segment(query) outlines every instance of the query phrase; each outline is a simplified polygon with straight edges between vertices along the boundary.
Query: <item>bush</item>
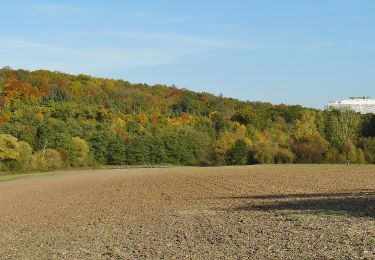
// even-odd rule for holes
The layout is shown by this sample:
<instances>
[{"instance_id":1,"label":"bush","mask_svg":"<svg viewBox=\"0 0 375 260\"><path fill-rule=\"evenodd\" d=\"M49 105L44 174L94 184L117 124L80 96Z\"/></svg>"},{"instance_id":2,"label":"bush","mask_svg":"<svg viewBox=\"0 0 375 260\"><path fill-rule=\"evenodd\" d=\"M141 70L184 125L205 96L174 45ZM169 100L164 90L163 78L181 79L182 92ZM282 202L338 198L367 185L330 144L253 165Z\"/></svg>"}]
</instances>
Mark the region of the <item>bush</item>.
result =
<instances>
[{"instance_id":1,"label":"bush","mask_svg":"<svg viewBox=\"0 0 375 260\"><path fill-rule=\"evenodd\" d=\"M32 156L31 161L31 170L38 171L52 170L61 169L64 165L63 160L59 152L53 149L46 149L37 152Z\"/></svg>"},{"instance_id":2,"label":"bush","mask_svg":"<svg viewBox=\"0 0 375 260\"><path fill-rule=\"evenodd\" d=\"M228 165L244 165L248 163L248 156L249 150L244 140L240 139L236 141L236 142L233 146L233 147L228 150L225 156L225 163Z\"/></svg>"},{"instance_id":3,"label":"bush","mask_svg":"<svg viewBox=\"0 0 375 260\"><path fill-rule=\"evenodd\" d=\"M252 148L249 154L249 162L252 164L270 164L274 163L275 156L276 152L276 148L272 145L266 144L258 144Z\"/></svg>"},{"instance_id":4,"label":"bush","mask_svg":"<svg viewBox=\"0 0 375 260\"><path fill-rule=\"evenodd\" d=\"M313 137L312 136L311 140L304 140L301 142L297 142L292 145L292 149L294 153L296 156L296 161L299 163L321 163L325 161L325 154L327 153L328 149L328 142L319 135L317 135Z\"/></svg>"},{"instance_id":5,"label":"bush","mask_svg":"<svg viewBox=\"0 0 375 260\"><path fill-rule=\"evenodd\" d=\"M18 139L11 135L6 134L2 134L0 137L0 169L3 171L26 170L28 167L31 159L32 149L28 143L24 142L19 142Z\"/></svg>"},{"instance_id":6,"label":"bush","mask_svg":"<svg viewBox=\"0 0 375 260\"><path fill-rule=\"evenodd\" d=\"M293 163L293 162L295 159L295 154L289 149L284 148L281 148L277 149L274 161L276 163Z\"/></svg>"},{"instance_id":7,"label":"bush","mask_svg":"<svg viewBox=\"0 0 375 260\"><path fill-rule=\"evenodd\" d=\"M326 158L325 162L328 163L334 164L335 163L341 162L341 163L345 161L343 161L342 161L339 150L333 147L330 147L327 152L326 154ZM345 158L343 159L345 160Z\"/></svg>"},{"instance_id":8,"label":"bush","mask_svg":"<svg viewBox=\"0 0 375 260\"><path fill-rule=\"evenodd\" d=\"M86 141L78 137L74 137L73 140L73 146L72 148L74 157L73 155L73 157L72 166L79 167L86 166L89 164L89 160L90 156L89 155L90 151L89 147L86 142Z\"/></svg>"},{"instance_id":9,"label":"bush","mask_svg":"<svg viewBox=\"0 0 375 260\"><path fill-rule=\"evenodd\" d=\"M367 163L374 164L375 162L375 138L370 137L368 138L363 138L360 143L361 148L364 154L365 159Z\"/></svg>"},{"instance_id":10,"label":"bush","mask_svg":"<svg viewBox=\"0 0 375 260\"><path fill-rule=\"evenodd\" d=\"M32 149L30 145L27 143L22 141L18 144L20 144L19 153L20 151L20 156L21 158L19 164L20 162L19 168L22 170L26 170L29 168L31 160L32 154Z\"/></svg>"}]
</instances>

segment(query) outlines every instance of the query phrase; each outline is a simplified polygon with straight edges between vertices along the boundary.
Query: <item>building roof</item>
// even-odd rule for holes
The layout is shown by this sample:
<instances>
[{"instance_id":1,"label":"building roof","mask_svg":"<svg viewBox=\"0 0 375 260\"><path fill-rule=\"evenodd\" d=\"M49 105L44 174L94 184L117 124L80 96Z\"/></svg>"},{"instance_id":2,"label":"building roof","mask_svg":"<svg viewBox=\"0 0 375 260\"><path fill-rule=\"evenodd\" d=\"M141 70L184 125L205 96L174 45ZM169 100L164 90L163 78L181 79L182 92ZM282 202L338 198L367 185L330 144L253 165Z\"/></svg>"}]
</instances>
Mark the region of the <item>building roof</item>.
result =
<instances>
[{"instance_id":1,"label":"building roof","mask_svg":"<svg viewBox=\"0 0 375 260\"><path fill-rule=\"evenodd\" d=\"M356 98L358 97L353 97L351 98L339 101L332 101L328 103L325 107L325 109L334 109L345 110L349 109L356 112L363 114L371 113L375 114L375 99L371 99L367 97L362 97Z\"/></svg>"},{"instance_id":2,"label":"building roof","mask_svg":"<svg viewBox=\"0 0 375 260\"><path fill-rule=\"evenodd\" d=\"M375 105L375 99L372 99L367 97L359 98L354 97L352 98L351 98L339 101L333 101L329 102L329 104L333 104L358 105Z\"/></svg>"}]
</instances>

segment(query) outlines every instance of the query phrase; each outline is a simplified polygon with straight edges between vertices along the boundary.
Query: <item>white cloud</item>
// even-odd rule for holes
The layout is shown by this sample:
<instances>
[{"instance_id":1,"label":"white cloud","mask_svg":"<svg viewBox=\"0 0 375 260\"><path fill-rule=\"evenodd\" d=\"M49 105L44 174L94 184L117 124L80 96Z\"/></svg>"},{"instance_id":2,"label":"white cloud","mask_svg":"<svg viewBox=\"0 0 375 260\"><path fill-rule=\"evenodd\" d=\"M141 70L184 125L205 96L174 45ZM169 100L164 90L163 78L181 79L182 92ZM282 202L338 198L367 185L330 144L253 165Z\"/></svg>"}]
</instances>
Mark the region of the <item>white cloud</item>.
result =
<instances>
[{"instance_id":1,"label":"white cloud","mask_svg":"<svg viewBox=\"0 0 375 260\"><path fill-rule=\"evenodd\" d=\"M96 48L78 49L52 44L48 44L16 39L1 39L0 48L0 59L8 65L15 67L26 67L30 69L37 69L42 68L67 71L71 72L105 70L116 70L142 66L151 66L174 62L175 57L172 55L164 55L155 51L138 49L126 50L107 48Z\"/></svg>"},{"instance_id":2,"label":"white cloud","mask_svg":"<svg viewBox=\"0 0 375 260\"><path fill-rule=\"evenodd\" d=\"M130 14L131 17L144 18L152 18L158 16L158 13L157 13L153 11L145 10L141 10L143 11L136 11Z\"/></svg>"},{"instance_id":3,"label":"white cloud","mask_svg":"<svg viewBox=\"0 0 375 260\"><path fill-rule=\"evenodd\" d=\"M357 22L371 22L375 21L375 19L373 17L357 16L348 16L350 17L346 17L345 20Z\"/></svg>"},{"instance_id":4,"label":"white cloud","mask_svg":"<svg viewBox=\"0 0 375 260\"><path fill-rule=\"evenodd\" d=\"M30 9L33 13L40 14L44 14L53 15L62 14L73 13L79 11L78 7L74 5L62 4L36 4L32 5L26 5L25 8Z\"/></svg>"},{"instance_id":5,"label":"white cloud","mask_svg":"<svg viewBox=\"0 0 375 260\"><path fill-rule=\"evenodd\" d=\"M191 22L197 20L197 18L191 15L184 15L174 16L170 14L160 13L162 12L157 12L153 10L139 10L126 15L132 17L132 18L147 19L161 20L167 23L182 23Z\"/></svg>"},{"instance_id":6,"label":"white cloud","mask_svg":"<svg viewBox=\"0 0 375 260\"><path fill-rule=\"evenodd\" d=\"M317 50L331 48L335 47L334 43L330 42L315 42L317 43L310 44L308 47L309 50Z\"/></svg>"},{"instance_id":7,"label":"white cloud","mask_svg":"<svg viewBox=\"0 0 375 260\"><path fill-rule=\"evenodd\" d=\"M373 1L357 0L339 0L337 3L353 7L364 8L373 8L375 7L375 3Z\"/></svg>"},{"instance_id":8,"label":"white cloud","mask_svg":"<svg viewBox=\"0 0 375 260\"><path fill-rule=\"evenodd\" d=\"M0 60L4 63L0 66L9 66L17 68L36 69L47 69L58 70L73 73L77 73L81 72L88 73L118 72L137 67L154 66L176 63L188 56L201 54L213 51L217 51L237 48L240 46L233 42L222 40L189 35L137 32L131 33L117 33L114 38L110 36L110 41L118 41L118 44L114 45L110 43L99 46L100 42L85 40L79 43L68 44L70 42L58 41L51 41L48 43L34 40L20 39L12 37L0 37ZM134 39L134 43L128 44L128 39ZM100 34L96 36L102 39L103 35ZM76 37L66 37L74 39Z\"/></svg>"},{"instance_id":9,"label":"white cloud","mask_svg":"<svg viewBox=\"0 0 375 260\"><path fill-rule=\"evenodd\" d=\"M215 49L220 48L231 48L237 44L232 41L222 39L190 35L182 34L171 33L149 32L133 32L129 31L127 32L116 32L110 33L114 37L136 40L140 42L145 42L154 41L155 44L160 44L187 47L189 50L189 47L198 48L200 49L203 48Z\"/></svg>"}]
</instances>

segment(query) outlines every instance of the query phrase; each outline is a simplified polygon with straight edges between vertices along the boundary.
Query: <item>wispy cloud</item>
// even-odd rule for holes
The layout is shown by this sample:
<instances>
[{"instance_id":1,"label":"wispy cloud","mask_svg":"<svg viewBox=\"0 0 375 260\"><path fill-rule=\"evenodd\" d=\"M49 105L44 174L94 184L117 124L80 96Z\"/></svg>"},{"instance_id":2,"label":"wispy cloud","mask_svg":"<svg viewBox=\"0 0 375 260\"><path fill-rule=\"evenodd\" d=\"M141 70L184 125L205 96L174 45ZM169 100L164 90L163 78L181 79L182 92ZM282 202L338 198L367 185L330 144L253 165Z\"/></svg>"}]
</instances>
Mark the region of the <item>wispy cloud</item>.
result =
<instances>
[{"instance_id":1,"label":"wispy cloud","mask_svg":"<svg viewBox=\"0 0 375 260\"><path fill-rule=\"evenodd\" d=\"M343 5L345 5L353 7L366 8L375 8L375 3L373 1L363 0L340 0L336 2Z\"/></svg>"},{"instance_id":2,"label":"wispy cloud","mask_svg":"<svg viewBox=\"0 0 375 260\"><path fill-rule=\"evenodd\" d=\"M81 12L83 11L79 6L71 4L65 4L43 3L34 4L28 3L20 3L16 1L14 1L14 3L9 4L4 4L0 3L0 8L1 10L22 13L29 15L29 14L44 15L62 15L71 14Z\"/></svg>"},{"instance_id":3,"label":"wispy cloud","mask_svg":"<svg viewBox=\"0 0 375 260\"><path fill-rule=\"evenodd\" d=\"M374 17L362 16L348 16L350 17L345 17L345 20L357 22L374 22L375 20L375 18Z\"/></svg>"},{"instance_id":4,"label":"wispy cloud","mask_svg":"<svg viewBox=\"0 0 375 260\"><path fill-rule=\"evenodd\" d=\"M336 45L332 42L315 42L317 43L313 43L307 46L307 49L314 51L324 49L332 48Z\"/></svg>"},{"instance_id":5,"label":"wispy cloud","mask_svg":"<svg viewBox=\"0 0 375 260\"><path fill-rule=\"evenodd\" d=\"M91 48L81 49L53 44L49 44L31 41L15 39L1 39L0 48L0 59L8 65L19 67L27 66L32 69L47 68L71 72L80 70L85 71L106 70L104 71L117 70L121 70L134 67L145 66L152 66L174 62L178 57L179 53L164 53L151 50L134 48L127 50L104 47L100 48Z\"/></svg>"},{"instance_id":6,"label":"wispy cloud","mask_svg":"<svg viewBox=\"0 0 375 260\"><path fill-rule=\"evenodd\" d=\"M152 18L158 16L159 16L157 12L148 10L138 10L140 11L136 11L132 13L131 12L129 16L139 18Z\"/></svg>"},{"instance_id":7,"label":"wispy cloud","mask_svg":"<svg viewBox=\"0 0 375 260\"><path fill-rule=\"evenodd\" d=\"M45 14L52 15L61 14L74 13L79 11L79 10L78 6L67 4L28 4L30 5L25 5L24 8L30 9L32 13L41 14Z\"/></svg>"},{"instance_id":8,"label":"wispy cloud","mask_svg":"<svg viewBox=\"0 0 375 260\"><path fill-rule=\"evenodd\" d=\"M170 14L167 14L159 12L152 10L140 10L127 14L127 16L138 19L157 19L155 20L173 23L178 23L191 22L197 20L197 18L193 16L189 15L184 15L174 16Z\"/></svg>"},{"instance_id":9,"label":"wispy cloud","mask_svg":"<svg viewBox=\"0 0 375 260\"><path fill-rule=\"evenodd\" d=\"M129 31L125 32L112 32L107 33L113 35L111 36L126 39L131 39L139 41L140 43L152 41L156 44L172 45L176 47L181 46L189 48L189 47L198 48L210 48L208 49L216 48L230 48L235 46L237 44L235 42L225 39L214 38L210 37L205 37L185 34L171 33L155 32L135 31Z\"/></svg>"},{"instance_id":10,"label":"wispy cloud","mask_svg":"<svg viewBox=\"0 0 375 260\"><path fill-rule=\"evenodd\" d=\"M110 41L117 41L117 45L109 44L104 44L95 40L93 44L89 41L71 44L67 42L52 41L47 44L45 40L41 41L22 39L11 37L0 37L0 60L7 65L15 67L26 67L30 69L35 69L46 68L70 72L83 72L92 73L101 72L124 71L131 68L153 66L157 66L176 63L187 57L214 51L221 51L238 48L239 45L230 41L189 35L160 33L132 32L126 33L117 33L109 37ZM129 39L133 39L135 44L128 44ZM98 38L105 38L100 33Z\"/></svg>"}]
</instances>

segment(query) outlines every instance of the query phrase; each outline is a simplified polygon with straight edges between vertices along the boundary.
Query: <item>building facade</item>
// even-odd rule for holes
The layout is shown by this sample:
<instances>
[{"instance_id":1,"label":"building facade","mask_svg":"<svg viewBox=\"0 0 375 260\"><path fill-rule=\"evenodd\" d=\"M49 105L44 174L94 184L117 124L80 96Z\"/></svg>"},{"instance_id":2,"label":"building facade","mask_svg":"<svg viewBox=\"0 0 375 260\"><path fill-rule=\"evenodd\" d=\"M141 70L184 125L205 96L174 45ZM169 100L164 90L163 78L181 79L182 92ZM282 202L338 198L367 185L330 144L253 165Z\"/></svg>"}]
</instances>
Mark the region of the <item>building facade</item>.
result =
<instances>
[{"instance_id":1,"label":"building facade","mask_svg":"<svg viewBox=\"0 0 375 260\"><path fill-rule=\"evenodd\" d=\"M334 109L341 110L351 110L357 112L357 113L366 114L370 113L375 114L375 99L372 99L368 97L352 97L350 98L345 100L337 101L332 101L327 104L325 108L326 109L330 110Z\"/></svg>"}]
</instances>

